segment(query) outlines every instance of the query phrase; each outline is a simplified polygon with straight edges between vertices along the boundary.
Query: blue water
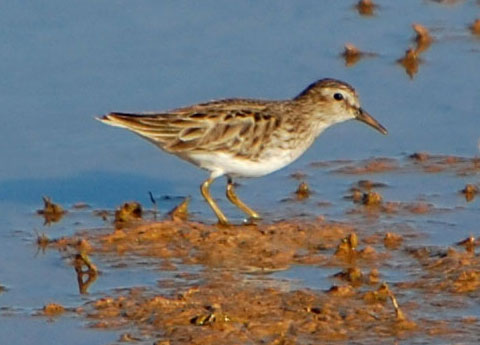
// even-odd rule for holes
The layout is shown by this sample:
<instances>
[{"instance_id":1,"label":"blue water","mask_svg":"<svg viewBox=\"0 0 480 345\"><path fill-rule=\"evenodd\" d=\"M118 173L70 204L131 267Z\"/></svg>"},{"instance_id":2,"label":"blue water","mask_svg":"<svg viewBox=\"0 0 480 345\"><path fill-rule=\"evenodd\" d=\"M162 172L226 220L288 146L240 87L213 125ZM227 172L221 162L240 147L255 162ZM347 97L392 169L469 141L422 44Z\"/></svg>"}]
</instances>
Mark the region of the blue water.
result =
<instances>
[{"instance_id":1,"label":"blue water","mask_svg":"<svg viewBox=\"0 0 480 345\"><path fill-rule=\"evenodd\" d=\"M450 212L407 218L407 222L425 234L425 243L443 245L477 232L478 201L468 204L455 193L467 183L478 183L478 176L387 174L371 176L344 176L310 168L309 162L334 159L359 159L375 156L399 157L417 151L472 156L479 155L480 101L480 40L471 36L466 27L478 16L480 8L476 1L464 1L455 6L445 6L432 1L377 1L381 7L376 17L360 17L352 8L353 1L282 1L272 2L242 1L161 2L157 1L51 1L0 2L0 72L0 100L3 114L0 121L0 261L16 265L0 265L0 283L8 287L8 291L0 295L0 305L19 307L21 316L51 300L73 305L82 301L77 293L72 268L55 253L35 255L35 231L56 236L106 224L86 211L72 212L59 224L47 228L34 211L42 206L41 196L47 195L68 208L77 202L86 202L94 208L112 209L127 200L138 200L150 208L148 192L152 191L156 197L171 196L173 201L160 201L160 211L168 211L180 197L191 195L194 218L214 222L214 217L199 195L198 187L207 174L174 157L161 153L152 145L127 132L102 125L94 117L113 110L130 111L163 110L207 100L229 97L245 97L275 99L293 97L314 80L325 77L341 78L355 86L365 108L390 130L386 137L359 123L351 122L329 129L304 156L287 168L266 177L242 182L238 193L271 219L298 212L340 220L353 204L343 198L351 184L359 178L372 178L389 184L382 192L388 201L414 201L421 197ZM395 62L412 43L414 21L431 29L435 42L423 55L418 74L412 79ZM303 171L315 192L313 200L298 204L279 201L291 196L298 182L288 177L294 171ZM363 60L348 69L339 55L347 41L363 50L378 53L377 57ZM117 280L120 285L153 284L155 276L148 272L143 275L120 274L103 289L108 290ZM52 328L49 323L37 320L30 330L32 337L8 336L9 343L30 344L38 327ZM1 317L0 336L13 324L25 321L20 317L12 319ZM219 204L237 222L242 217L222 199ZM213 185L213 194L223 198L224 180ZM331 207L314 207L320 201L331 202ZM302 270L287 276L302 280ZM50 343L38 337L36 344ZM84 343L92 343L89 334Z\"/></svg>"}]
</instances>

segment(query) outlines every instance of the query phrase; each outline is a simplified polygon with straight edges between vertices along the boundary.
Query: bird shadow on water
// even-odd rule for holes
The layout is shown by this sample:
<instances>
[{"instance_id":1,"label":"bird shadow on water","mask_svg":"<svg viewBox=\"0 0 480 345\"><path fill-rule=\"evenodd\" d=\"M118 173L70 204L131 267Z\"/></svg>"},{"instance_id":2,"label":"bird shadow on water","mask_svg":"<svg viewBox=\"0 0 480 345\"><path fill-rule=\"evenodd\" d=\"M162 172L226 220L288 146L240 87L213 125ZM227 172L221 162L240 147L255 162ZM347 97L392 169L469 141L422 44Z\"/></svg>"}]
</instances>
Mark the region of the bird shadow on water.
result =
<instances>
[{"instance_id":1,"label":"bird shadow on water","mask_svg":"<svg viewBox=\"0 0 480 345\"><path fill-rule=\"evenodd\" d=\"M135 175L101 171L90 171L74 176L63 177L39 178L13 179L0 182L0 199L7 200L13 203L32 204L37 205L42 196L47 195L62 203L73 203L81 201L90 202L95 202L95 206L106 207L118 204L120 201L125 200L142 198L141 202L145 204L149 202L149 197L148 192L151 191L155 195L171 195L174 191L172 181L168 180Z\"/></svg>"}]
</instances>

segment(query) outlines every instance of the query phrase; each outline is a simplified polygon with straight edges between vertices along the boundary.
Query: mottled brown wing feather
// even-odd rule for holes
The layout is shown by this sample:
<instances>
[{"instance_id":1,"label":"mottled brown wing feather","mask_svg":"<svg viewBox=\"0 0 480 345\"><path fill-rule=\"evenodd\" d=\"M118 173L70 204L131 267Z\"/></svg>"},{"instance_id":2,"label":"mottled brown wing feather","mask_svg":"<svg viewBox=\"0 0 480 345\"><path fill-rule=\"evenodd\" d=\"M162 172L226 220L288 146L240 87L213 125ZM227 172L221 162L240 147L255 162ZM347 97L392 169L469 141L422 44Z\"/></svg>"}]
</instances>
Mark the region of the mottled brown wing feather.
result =
<instances>
[{"instance_id":1,"label":"mottled brown wing feather","mask_svg":"<svg viewBox=\"0 0 480 345\"><path fill-rule=\"evenodd\" d=\"M104 123L126 128L148 139L164 150L174 153L185 153L199 151L205 152L217 150L243 155L255 153L261 148L261 137L267 136L278 126L278 119L269 114L266 103L259 101L240 100L236 99L210 102L186 108L182 108L159 114L140 114L110 113L101 119Z\"/></svg>"}]
</instances>

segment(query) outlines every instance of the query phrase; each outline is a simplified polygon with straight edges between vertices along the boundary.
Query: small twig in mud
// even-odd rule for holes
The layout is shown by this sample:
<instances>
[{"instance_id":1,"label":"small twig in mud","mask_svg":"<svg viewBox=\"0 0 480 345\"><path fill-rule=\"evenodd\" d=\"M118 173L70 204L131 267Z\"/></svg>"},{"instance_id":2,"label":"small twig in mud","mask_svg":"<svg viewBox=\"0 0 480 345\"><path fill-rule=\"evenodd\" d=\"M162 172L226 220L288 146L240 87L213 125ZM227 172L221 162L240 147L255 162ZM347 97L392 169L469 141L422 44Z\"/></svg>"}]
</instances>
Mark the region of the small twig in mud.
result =
<instances>
[{"instance_id":1,"label":"small twig in mud","mask_svg":"<svg viewBox=\"0 0 480 345\"><path fill-rule=\"evenodd\" d=\"M155 221L157 218L158 208L157 203L154 197L152 192L150 190L148 193L151 201L153 205L154 219Z\"/></svg>"},{"instance_id":2,"label":"small twig in mud","mask_svg":"<svg viewBox=\"0 0 480 345\"><path fill-rule=\"evenodd\" d=\"M73 265L77 275L77 279L79 290L81 294L86 294L89 287L96 279L98 275L98 270L96 267L85 253L81 252L81 253L75 255ZM84 275L87 275L87 279L84 281ZM86 266L87 270L83 270L83 266Z\"/></svg>"},{"instance_id":3,"label":"small twig in mud","mask_svg":"<svg viewBox=\"0 0 480 345\"><path fill-rule=\"evenodd\" d=\"M397 321L405 321L406 319L405 315L404 314L401 310L399 306L395 296L391 290L386 282L385 282L381 285L384 286L392 302L393 306L394 307Z\"/></svg>"}]
</instances>

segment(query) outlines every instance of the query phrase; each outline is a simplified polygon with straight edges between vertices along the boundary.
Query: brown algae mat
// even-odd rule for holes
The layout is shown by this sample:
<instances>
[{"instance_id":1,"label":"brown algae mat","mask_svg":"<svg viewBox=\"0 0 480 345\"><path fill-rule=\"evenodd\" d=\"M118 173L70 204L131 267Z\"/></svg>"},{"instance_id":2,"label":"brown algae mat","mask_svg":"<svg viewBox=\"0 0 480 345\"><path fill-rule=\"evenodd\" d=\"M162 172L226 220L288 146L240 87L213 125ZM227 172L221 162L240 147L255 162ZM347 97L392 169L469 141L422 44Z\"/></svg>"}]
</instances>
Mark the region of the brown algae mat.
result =
<instances>
[{"instance_id":1,"label":"brown algae mat","mask_svg":"<svg viewBox=\"0 0 480 345\"><path fill-rule=\"evenodd\" d=\"M170 288L163 292L145 287L119 289L104 297L70 308L46 306L43 311L47 317L64 317L70 313L82 316L92 328L119 330L123 332L119 341L161 344L301 344L354 341L360 344L374 343L382 339L416 339L420 337L445 337L449 340L466 333L475 334L480 330L479 320L471 315L452 317L445 313L435 314L435 309L452 308L458 310L480 296L480 259L475 254L475 239L466 239L465 243L449 249L404 246L402 234L392 233L369 235L351 224L331 223L320 220L310 222L291 220L265 224L222 227L194 222L166 220L157 222L144 222L136 220L121 227L85 231L74 237L51 240L43 238L42 247L74 253L77 263L79 254L86 259L84 265L89 269L89 259L115 256L133 261L148 257L157 259L162 269L177 271L187 279L180 283L172 281L158 282ZM322 291L296 287L274 279L261 278L268 272L286 269L293 265L324 267L338 270L331 288ZM386 285L378 269L395 265L399 258L420 272L414 280ZM195 274L180 271L181 264L198 265L203 268Z\"/></svg>"}]
</instances>

